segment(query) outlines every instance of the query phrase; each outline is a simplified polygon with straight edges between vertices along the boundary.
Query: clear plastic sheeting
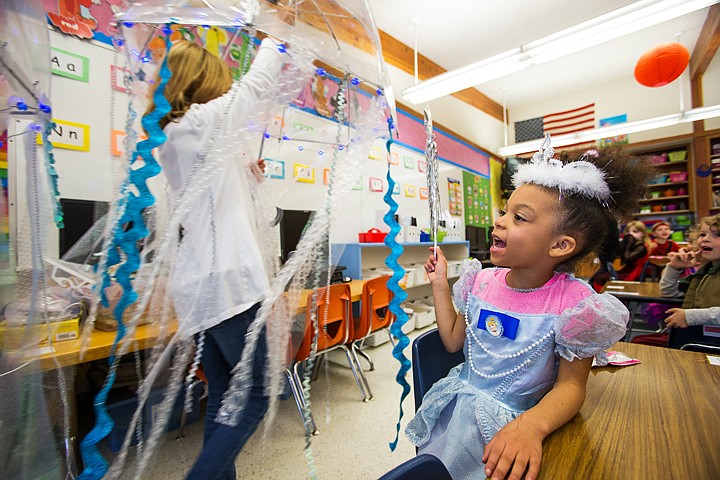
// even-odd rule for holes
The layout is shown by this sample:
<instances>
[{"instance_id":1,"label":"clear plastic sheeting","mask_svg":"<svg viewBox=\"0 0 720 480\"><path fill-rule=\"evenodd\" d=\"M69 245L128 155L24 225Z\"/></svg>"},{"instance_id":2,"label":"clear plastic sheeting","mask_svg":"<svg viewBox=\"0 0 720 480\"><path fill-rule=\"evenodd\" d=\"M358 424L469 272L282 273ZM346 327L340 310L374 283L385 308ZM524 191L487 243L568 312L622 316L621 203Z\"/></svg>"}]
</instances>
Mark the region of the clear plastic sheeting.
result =
<instances>
[{"instance_id":1,"label":"clear plastic sheeting","mask_svg":"<svg viewBox=\"0 0 720 480\"><path fill-rule=\"evenodd\" d=\"M0 191L0 213L3 227L0 234L0 390L0 476L13 479L70 478L75 470L68 389L74 384L72 371L61 367L54 354L58 326L76 325L83 310L71 292L56 283L48 274L45 261L47 230L53 224L55 185L51 177L50 146L37 147L36 137L49 131L51 107L48 98L50 75L48 28L41 2L18 0L6 0L0 10L0 130L10 129L6 147L13 159L22 158L22 162L13 162L8 192Z\"/></svg>"},{"instance_id":2,"label":"clear plastic sheeting","mask_svg":"<svg viewBox=\"0 0 720 480\"><path fill-rule=\"evenodd\" d=\"M48 40L47 22L39 2L28 2L21 0L8 0L3 2L0 12L0 131L7 129L8 107L16 105L20 100L30 109L37 108L41 96L49 97L50 75L50 50Z\"/></svg>"},{"instance_id":3,"label":"clear plastic sheeting","mask_svg":"<svg viewBox=\"0 0 720 480\"><path fill-rule=\"evenodd\" d=\"M113 380L119 359L130 350L137 327L150 321L160 334L150 355L136 370L145 372L138 392L138 407L129 424L122 447L107 471L107 478L141 478L169 421L179 391L184 390L183 380L190 381L201 356L202 342L192 329L176 320L178 278L189 285L212 278L203 274L206 264L178 275L181 262L196 260L185 253L184 241L209 246L214 259L221 258L224 249L233 249L233 240L216 234L211 217L195 210L198 198L216 190L224 175L241 173L237 184L248 189L253 221L243 234L256 236L270 287L247 334L243 356L236 368L216 421L233 426L243 410L255 351L263 330L267 331L265 390L271 401L266 428L270 428L280 394L285 390L285 368L294 356L290 337L305 330L304 315L298 324L299 302L303 291L328 285L336 261L330 249L330 233L376 139L388 137L387 118L394 110L394 102L388 90L377 31L365 2L310 0L281 5L268 2L172 2L150 1L132 3L119 18L123 37L114 39L115 46L125 51L133 77L131 105L126 126L127 175L109 212L98 269L106 282L96 287L95 296L107 295L110 302L125 300L109 295L127 272L129 259L137 252L141 264L130 273L132 291L120 288L122 297L131 293L138 296L120 318L124 332L108 377ZM274 36L285 63L274 87L240 117L223 117L202 149L201 157L180 187L168 192L165 171L153 178L148 193L133 183L137 170L148 164L138 158L137 150L143 132L154 142L160 137L138 123L147 110L150 94L158 105L159 75L169 44L180 41L194 42L226 62L236 82L242 82L255 57L261 37ZM280 157L305 145L323 152L314 168L328 171L323 199L286 263L280 264L276 211L279 199L268 185L269 180L251 168L258 159ZM146 237L122 244L138 250L112 258L127 223L122 220L138 195L152 195L151 206L141 212L147 227ZM210 318L208 293L233 287L218 272L216 288L200 289L187 288L181 302L203 319ZM293 128L300 113L326 117L325 127L311 133ZM152 426L143 425L143 411L153 389L163 388L163 401L155 407ZM93 305L83 332L84 341L92 335L100 307ZM332 102L312 98L313 89L332 93ZM134 438L145 439L138 445L134 463L127 459ZM87 478L98 478L106 473L100 461L97 469L87 473ZM93 250L94 234L83 240L83 250ZM231 90L228 111L241 107ZM308 381L304 395L310 400ZM244 279L234 286L243 290ZM312 328L317 333L317 317ZM97 458L98 451L86 458Z\"/></svg>"},{"instance_id":4,"label":"clear plastic sheeting","mask_svg":"<svg viewBox=\"0 0 720 480\"><path fill-rule=\"evenodd\" d=\"M117 18L127 26L134 23L154 25L171 23L188 26L214 26L244 28L252 37L256 31L268 34L297 48L304 49L323 62L344 72L349 72L366 82L383 89L393 116L395 106L394 97L383 61L379 35L366 0L290 0L277 2L254 0L194 0L176 1L148 0L131 3L126 11ZM290 9L293 13L293 26L278 19L278 9Z\"/></svg>"}]
</instances>

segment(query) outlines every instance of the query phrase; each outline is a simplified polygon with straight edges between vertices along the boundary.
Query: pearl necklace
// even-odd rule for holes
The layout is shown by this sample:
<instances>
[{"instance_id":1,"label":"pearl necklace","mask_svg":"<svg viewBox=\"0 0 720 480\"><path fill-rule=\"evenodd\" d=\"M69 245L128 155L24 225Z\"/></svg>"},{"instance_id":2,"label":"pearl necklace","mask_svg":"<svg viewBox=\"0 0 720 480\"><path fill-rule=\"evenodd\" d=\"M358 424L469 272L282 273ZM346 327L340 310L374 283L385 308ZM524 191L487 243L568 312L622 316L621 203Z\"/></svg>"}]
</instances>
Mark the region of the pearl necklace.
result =
<instances>
[{"instance_id":1,"label":"pearl necklace","mask_svg":"<svg viewBox=\"0 0 720 480\"><path fill-rule=\"evenodd\" d=\"M554 329L552 329L542 337L526 347L514 353L505 355L495 353L490 350L477 338L469 321L469 310L470 294L469 292L465 310L465 322L472 338L473 339L468 341L468 363L472 371L479 376L487 379L491 379L503 377L514 374L528 365L535 359L532 355L523 361L523 362L512 369L496 374L486 374L481 372L474 366L472 348L473 350L473 341L478 344L483 351L492 357L499 359L510 359L518 357L527 353L543 345L547 344L548 340L555 334Z\"/></svg>"}]
</instances>

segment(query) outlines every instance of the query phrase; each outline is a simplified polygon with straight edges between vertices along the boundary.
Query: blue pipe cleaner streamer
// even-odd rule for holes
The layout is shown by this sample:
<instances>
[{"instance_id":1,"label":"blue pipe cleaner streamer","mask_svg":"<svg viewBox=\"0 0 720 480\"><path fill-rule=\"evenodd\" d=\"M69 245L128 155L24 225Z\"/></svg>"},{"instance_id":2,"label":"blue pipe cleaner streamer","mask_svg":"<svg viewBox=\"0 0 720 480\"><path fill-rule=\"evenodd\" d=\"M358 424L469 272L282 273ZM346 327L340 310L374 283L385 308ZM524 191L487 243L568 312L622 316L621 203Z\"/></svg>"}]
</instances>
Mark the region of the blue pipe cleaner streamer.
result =
<instances>
[{"instance_id":1,"label":"blue pipe cleaner streamer","mask_svg":"<svg viewBox=\"0 0 720 480\"><path fill-rule=\"evenodd\" d=\"M63 215L62 209L59 198L60 194L58 184L58 174L55 168L55 160L53 151L53 147L49 140L49 136L56 125L50 118L49 112L44 114L44 127L41 133L44 148L46 155L46 165L52 188L55 201L53 207L53 219L57 228L61 229L64 228Z\"/></svg>"},{"instance_id":2,"label":"blue pipe cleaner streamer","mask_svg":"<svg viewBox=\"0 0 720 480\"><path fill-rule=\"evenodd\" d=\"M389 210L383 217L385 223L390 227L390 231L385 238L384 243L391 251L384 263L393 271L393 275L387 282L387 287L394 295L389 305L389 309L395 316L395 320L391 326L391 332L397 340L392 352L393 356L401 364L396 377L397 383L401 385L403 390L400 399L400 407L395 439L389 444L391 451L395 450L398 444L400 427L403 416L403 402L410 392L410 387L405 377L411 366L410 361L404 356L403 351L409 344L409 337L401 330L408 320L408 316L401 307L401 303L407 299L407 293L400 287L399 282L405 275L405 271L397 261L403 252L403 247L396 241L396 237L400 231L400 226L394 216L398 208L398 204L392 197L395 182L391 175L391 165L388 161L387 177L388 189L384 197L385 203L389 206ZM390 138L386 143L386 149L390 154L390 147L393 142L392 137L394 127L392 117L388 119Z\"/></svg>"},{"instance_id":3,"label":"blue pipe cleaner streamer","mask_svg":"<svg viewBox=\"0 0 720 480\"><path fill-rule=\"evenodd\" d=\"M124 261L116 270L115 279L124 291L113 312L118 324L118 329L109 358L110 370L102 388L95 398L94 407L96 419L95 426L82 441L80 451L85 468L78 477L79 480L94 480L102 478L108 470L108 464L97 448L97 444L111 432L114 424L108 413L106 406L107 398L116 378L115 355L119 343L125 335L126 328L122 320L124 312L137 298L137 293L133 290L132 277L142 262L137 242L148 236L149 232L142 215L144 210L154 204L155 200L146 183L147 179L160 174L161 168L152 155L152 150L165 142L167 138L157 123L170 111L170 105L164 95L164 90L171 73L167 65L167 54L160 70L159 84L154 94L155 107L151 113L143 117L142 124L149 138L140 142L131 156L131 164L140 156L144 162L144 166L135 170L129 168L128 183L135 186L139 195L126 192L124 213L115 229L109 250L106 269L103 273L102 301L105 306L110 305L104 292L112 281L107 269ZM166 49L170 48L170 41L166 38Z\"/></svg>"}]
</instances>

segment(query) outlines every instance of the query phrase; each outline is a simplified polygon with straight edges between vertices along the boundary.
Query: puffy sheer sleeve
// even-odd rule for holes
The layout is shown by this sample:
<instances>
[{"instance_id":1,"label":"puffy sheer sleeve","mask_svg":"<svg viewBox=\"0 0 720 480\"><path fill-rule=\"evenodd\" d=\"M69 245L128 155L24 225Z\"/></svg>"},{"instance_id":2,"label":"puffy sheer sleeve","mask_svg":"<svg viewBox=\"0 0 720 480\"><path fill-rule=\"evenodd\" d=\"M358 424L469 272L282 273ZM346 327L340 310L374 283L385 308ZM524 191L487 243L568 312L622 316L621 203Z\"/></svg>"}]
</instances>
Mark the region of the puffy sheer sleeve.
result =
<instances>
[{"instance_id":1,"label":"puffy sheer sleeve","mask_svg":"<svg viewBox=\"0 0 720 480\"><path fill-rule=\"evenodd\" d=\"M465 304L468 294L471 290L476 276L482 269L482 265L478 260L473 258L464 260L461 267L461 272L459 278L453 287L453 296L455 304L461 311Z\"/></svg>"},{"instance_id":2,"label":"puffy sheer sleeve","mask_svg":"<svg viewBox=\"0 0 720 480\"><path fill-rule=\"evenodd\" d=\"M609 294L592 294L581 301L575 307L566 309L558 318L555 327L556 352L570 362L575 358L583 359L595 356L597 364L601 366L608 364L605 350L625 336L629 314L627 308L616 298Z\"/></svg>"}]
</instances>

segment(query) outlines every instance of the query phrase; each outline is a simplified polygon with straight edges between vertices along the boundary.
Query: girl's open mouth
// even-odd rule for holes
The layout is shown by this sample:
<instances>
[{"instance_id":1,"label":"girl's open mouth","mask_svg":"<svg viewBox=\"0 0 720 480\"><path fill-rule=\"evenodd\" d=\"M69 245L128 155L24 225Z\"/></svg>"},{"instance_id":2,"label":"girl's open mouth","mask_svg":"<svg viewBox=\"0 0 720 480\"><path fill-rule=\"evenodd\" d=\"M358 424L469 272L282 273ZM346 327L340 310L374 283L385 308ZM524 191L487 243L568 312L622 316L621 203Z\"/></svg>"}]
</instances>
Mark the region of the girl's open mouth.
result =
<instances>
[{"instance_id":1,"label":"girl's open mouth","mask_svg":"<svg viewBox=\"0 0 720 480\"><path fill-rule=\"evenodd\" d=\"M491 252L495 252L500 250L506 247L506 242L495 236L493 236L493 244L490 249Z\"/></svg>"}]
</instances>

